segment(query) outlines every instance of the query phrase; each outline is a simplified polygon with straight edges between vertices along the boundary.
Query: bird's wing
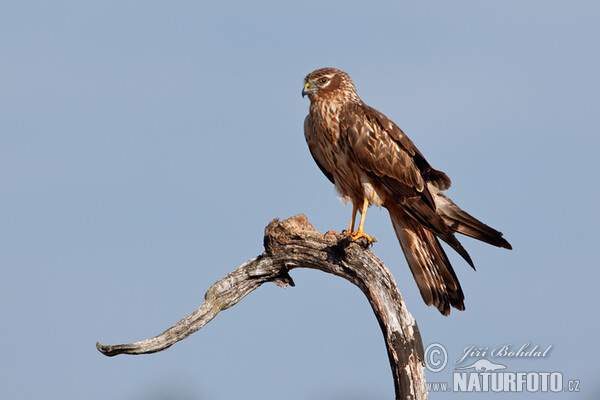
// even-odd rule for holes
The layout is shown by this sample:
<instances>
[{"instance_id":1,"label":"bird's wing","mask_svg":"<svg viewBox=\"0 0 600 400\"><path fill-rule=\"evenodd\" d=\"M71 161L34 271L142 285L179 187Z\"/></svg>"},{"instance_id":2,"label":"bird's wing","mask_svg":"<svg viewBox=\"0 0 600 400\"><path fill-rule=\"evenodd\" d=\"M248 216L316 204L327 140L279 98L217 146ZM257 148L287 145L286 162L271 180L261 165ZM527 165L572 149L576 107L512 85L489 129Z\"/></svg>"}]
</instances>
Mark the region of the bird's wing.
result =
<instances>
[{"instance_id":1,"label":"bird's wing","mask_svg":"<svg viewBox=\"0 0 600 400\"><path fill-rule=\"evenodd\" d=\"M425 188L425 182L429 182L441 190L447 190L451 184L450 178L446 174L431 167L422 154L400 128L382 113L364 104L352 103L345 106L340 113L340 119L341 131L347 131L350 143L356 151L361 152L357 156L364 167L370 169L379 175L384 175L410 186L422 193Z\"/></svg>"},{"instance_id":2,"label":"bird's wing","mask_svg":"<svg viewBox=\"0 0 600 400\"><path fill-rule=\"evenodd\" d=\"M340 139L345 141L347 154L364 170L367 175L388 190L388 201L392 199L399 205L414 219L446 242L454 249L474 268L471 258L455 236L453 231L436 211L435 201L428 187L428 182L441 190L450 187L450 179L442 172L432 168L409 138L390 120L380 112L363 104L349 103L340 112Z\"/></svg>"},{"instance_id":3,"label":"bird's wing","mask_svg":"<svg viewBox=\"0 0 600 400\"><path fill-rule=\"evenodd\" d=\"M312 125L310 122L310 115L307 115L304 122L304 130L305 138L307 142L310 152L314 160L319 168L323 173L331 182L335 184L333 175L331 171L326 167L328 164L325 158L316 142L314 134L312 131Z\"/></svg>"},{"instance_id":4,"label":"bird's wing","mask_svg":"<svg viewBox=\"0 0 600 400\"><path fill-rule=\"evenodd\" d=\"M429 185L429 189L434 198L438 214L443 218L447 225L456 232L469 236L495 246L509 249L513 249L509 242L503 238L503 234L480 221L462 209L435 187Z\"/></svg>"}]
</instances>

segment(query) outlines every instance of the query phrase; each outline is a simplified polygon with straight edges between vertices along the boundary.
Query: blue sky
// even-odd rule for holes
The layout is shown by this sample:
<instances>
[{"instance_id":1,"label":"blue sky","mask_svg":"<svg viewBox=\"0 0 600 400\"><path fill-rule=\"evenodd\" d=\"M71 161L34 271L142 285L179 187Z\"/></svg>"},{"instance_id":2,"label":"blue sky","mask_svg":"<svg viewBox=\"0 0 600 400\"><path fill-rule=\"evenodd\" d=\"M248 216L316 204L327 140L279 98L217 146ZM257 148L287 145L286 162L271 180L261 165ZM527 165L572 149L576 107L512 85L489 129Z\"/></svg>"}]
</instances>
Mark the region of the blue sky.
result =
<instances>
[{"instance_id":1,"label":"blue sky","mask_svg":"<svg viewBox=\"0 0 600 400\"><path fill-rule=\"evenodd\" d=\"M0 389L1 398L172 399L384 399L393 397L393 384L379 327L361 291L341 279L310 270L293 270L296 287L284 290L268 284L220 315L201 331L164 352L148 356L106 358L95 350L95 341L113 345L154 336L197 308L210 285L262 250L262 231L270 219L304 213L320 232L347 226L351 208L338 202L334 190L311 159L301 131L309 100L300 98L303 76L320 66L335 66L350 73L363 100L386 114L408 134L433 166L446 172L454 182L448 194L467 211L505 233L515 250L508 252L465 238L463 242L479 269L474 273L455 253L450 255L466 295L467 310L446 318L423 303L396 240L386 210L370 210L365 230L379 239L373 249L386 262L420 328L425 345L442 342L453 361L469 346L536 345L553 348L545 359L502 359L511 371L560 371L566 379L580 379L581 393L564 393L560 398L592 399L598 397L596 341L600 325L593 309L600 275L596 256L599 216L598 155L600 42L599 7L595 2L528 1L330 2L132 2L23 1L0 5L0 314L3 320ZM452 367L427 375L429 381L452 382ZM464 394L438 393L431 398L464 398ZM521 395L545 399L541 392Z\"/></svg>"}]
</instances>

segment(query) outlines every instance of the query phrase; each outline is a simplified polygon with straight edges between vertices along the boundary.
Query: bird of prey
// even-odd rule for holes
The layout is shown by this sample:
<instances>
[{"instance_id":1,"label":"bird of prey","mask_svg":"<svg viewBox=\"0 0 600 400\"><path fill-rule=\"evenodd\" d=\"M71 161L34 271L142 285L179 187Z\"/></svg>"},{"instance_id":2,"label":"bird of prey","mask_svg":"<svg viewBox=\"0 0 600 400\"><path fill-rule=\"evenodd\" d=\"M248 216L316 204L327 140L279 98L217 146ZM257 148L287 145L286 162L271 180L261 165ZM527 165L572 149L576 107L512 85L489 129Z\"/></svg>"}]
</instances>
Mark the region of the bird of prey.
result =
<instances>
[{"instance_id":1,"label":"bird of prey","mask_svg":"<svg viewBox=\"0 0 600 400\"><path fill-rule=\"evenodd\" d=\"M319 168L332 183L344 200L353 202L353 209L349 230L341 232L352 235L353 240L364 237L371 243L372 238L363 231L367 208L372 204L385 207L389 212L394 229L414 278L426 305L433 305L444 315L449 315L451 306L464 311L464 295L456 275L439 241L440 238L456 251L475 269L471 258L455 236L456 232L469 236L495 246L511 249L511 245L502 237L502 233L484 224L460 208L443 193L452 183L445 173L433 168L413 143L396 124L380 112L368 106L359 98L353 82L347 73L335 68L321 68L306 75L302 96L308 96L310 100L310 111L304 122L304 133L311 153ZM362 213L358 229L354 230L357 212Z\"/></svg>"}]
</instances>

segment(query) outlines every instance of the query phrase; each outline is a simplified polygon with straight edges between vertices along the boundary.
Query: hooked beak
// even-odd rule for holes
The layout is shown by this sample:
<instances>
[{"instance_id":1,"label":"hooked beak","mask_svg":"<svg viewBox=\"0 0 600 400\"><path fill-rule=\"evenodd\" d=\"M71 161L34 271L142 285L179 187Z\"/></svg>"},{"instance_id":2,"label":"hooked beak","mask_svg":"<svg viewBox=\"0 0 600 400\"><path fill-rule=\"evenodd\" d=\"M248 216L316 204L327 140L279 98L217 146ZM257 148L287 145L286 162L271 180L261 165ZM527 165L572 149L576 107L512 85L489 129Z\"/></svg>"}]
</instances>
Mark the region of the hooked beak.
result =
<instances>
[{"instance_id":1,"label":"hooked beak","mask_svg":"<svg viewBox=\"0 0 600 400\"><path fill-rule=\"evenodd\" d=\"M308 82L307 81L302 91L302 96L303 98L310 93L309 86L310 88L310 83Z\"/></svg>"}]
</instances>

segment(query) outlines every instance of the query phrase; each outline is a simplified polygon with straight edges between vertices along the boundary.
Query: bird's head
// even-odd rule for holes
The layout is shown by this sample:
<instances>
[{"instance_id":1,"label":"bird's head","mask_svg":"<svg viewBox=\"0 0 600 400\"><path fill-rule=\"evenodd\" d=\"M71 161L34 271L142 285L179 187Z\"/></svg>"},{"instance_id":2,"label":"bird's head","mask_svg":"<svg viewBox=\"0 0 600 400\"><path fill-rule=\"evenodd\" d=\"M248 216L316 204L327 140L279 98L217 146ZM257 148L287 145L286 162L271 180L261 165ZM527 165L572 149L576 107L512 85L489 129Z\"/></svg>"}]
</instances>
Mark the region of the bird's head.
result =
<instances>
[{"instance_id":1,"label":"bird's head","mask_svg":"<svg viewBox=\"0 0 600 400\"><path fill-rule=\"evenodd\" d=\"M305 84L302 93L303 97L307 95L311 101L339 98L345 100L359 100L355 87L349 75L343 71L333 68L321 68L312 72L305 77Z\"/></svg>"}]
</instances>

